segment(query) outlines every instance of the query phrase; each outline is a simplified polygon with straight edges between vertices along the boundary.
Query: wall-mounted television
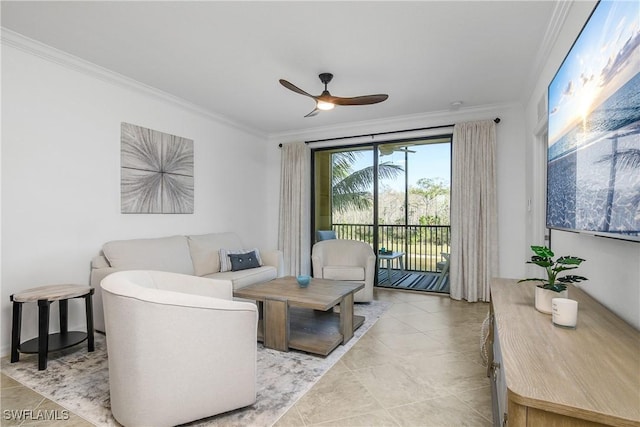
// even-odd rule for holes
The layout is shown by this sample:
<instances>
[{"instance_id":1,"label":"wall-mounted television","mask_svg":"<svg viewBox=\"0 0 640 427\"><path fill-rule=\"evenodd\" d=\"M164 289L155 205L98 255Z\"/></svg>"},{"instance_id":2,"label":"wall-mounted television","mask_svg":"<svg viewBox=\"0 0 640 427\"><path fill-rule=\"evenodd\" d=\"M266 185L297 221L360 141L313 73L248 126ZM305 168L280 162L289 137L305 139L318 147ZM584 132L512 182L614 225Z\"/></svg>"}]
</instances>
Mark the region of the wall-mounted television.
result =
<instances>
[{"instance_id":1,"label":"wall-mounted television","mask_svg":"<svg viewBox=\"0 0 640 427\"><path fill-rule=\"evenodd\" d=\"M547 228L581 232L640 242L640 1L609 1L601 0L596 6L548 87Z\"/></svg>"}]
</instances>

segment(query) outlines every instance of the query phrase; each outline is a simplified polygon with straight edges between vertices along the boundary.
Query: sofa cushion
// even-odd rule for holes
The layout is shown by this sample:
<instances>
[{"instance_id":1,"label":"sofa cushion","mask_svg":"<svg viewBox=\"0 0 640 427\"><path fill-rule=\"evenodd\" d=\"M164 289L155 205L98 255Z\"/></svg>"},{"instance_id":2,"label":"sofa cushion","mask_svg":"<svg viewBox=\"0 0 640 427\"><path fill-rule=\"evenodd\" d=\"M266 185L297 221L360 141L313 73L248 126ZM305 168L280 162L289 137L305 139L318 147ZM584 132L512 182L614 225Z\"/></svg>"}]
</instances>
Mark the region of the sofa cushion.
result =
<instances>
[{"instance_id":1,"label":"sofa cushion","mask_svg":"<svg viewBox=\"0 0 640 427\"><path fill-rule=\"evenodd\" d=\"M363 267L349 266L324 266L322 270L323 277L324 279L335 280L356 281L365 279L365 270Z\"/></svg>"},{"instance_id":2,"label":"sofa cushion","mask_svg":"<svg viewBox=\"0 0 640 427\"><path fill-rule=\"evenodd\" d=\"M257 259L255 251L250 252L241 254L229 254L230 261L232 266L231 271L237 271L254 268L261 267Z\"/></svg>"},{"instance_id":3,"label":"sofa cushion","mask_svg":"<svg viewBox=\"0 0 640 427\"><path fill-rule=\"evenodd\" d=\"M258 248L246 249L227 249L223 248L219 250L220 266L220 272L232 271L232 266L231 261L229 256L233 254L246 254L254 252L259 266L262 266L263 264Z\"/></svg>"},{"instance_id":4,"label":"sofa cushion","mask_svg":"<svg viewBox=\"0 0 640 427\"><path fill-rule=\"evenodd\" d=\"M258 283L266 282L275 279L277 276L277 269L272 266L263 266L261 267L238 271L232 271L215 273L204 277L214 279L231 280L233 284L233 289L239 289L246 286Z\"/></svg>"},{"instance_id":5,"label":"sofa cushion","mask_svg":"<svg viewBox=\"0 0 640 427\"><path fill-rule=\"evenodd\" d=\"M192 235L188 236L188 241L194 268L194 274L198 276L204 276L210 274L220 272L220 261L219 250L222 248L231 248L238 249L243 246L238 236L232 232L226 232L224 233L212 233L200 235Z\"/></svg>"},{"instance_id":6,"label":"sofa cushion","mask_svg":"<svg viewBox=\"0 0 640 427\"><path fill-rule=\"evenodd\" d=\"M103 252L111 267L127 270L155 270L193 275L194 271L186 236L171 236L160 238L124 240L106 242L103 247Z\"/></svg>"}]
</instances>

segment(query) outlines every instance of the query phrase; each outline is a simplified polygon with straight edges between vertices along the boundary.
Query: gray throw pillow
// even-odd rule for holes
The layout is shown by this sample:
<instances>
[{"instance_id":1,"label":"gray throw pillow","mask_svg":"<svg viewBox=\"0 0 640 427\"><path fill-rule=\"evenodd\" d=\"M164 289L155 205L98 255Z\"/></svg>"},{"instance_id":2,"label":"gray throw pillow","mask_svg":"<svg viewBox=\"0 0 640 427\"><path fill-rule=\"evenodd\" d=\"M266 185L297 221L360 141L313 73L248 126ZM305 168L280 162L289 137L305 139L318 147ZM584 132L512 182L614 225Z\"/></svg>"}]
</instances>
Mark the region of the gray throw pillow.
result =
<instances>
[{"instance_id":1,"label":"gray throw pillow","mask_svg":"<svg viewBox=\"0 0 640 427\"><path fill-rule=\"evenodd\" d=\"M228 256L231 262L231 271L236 271L260 267L260 264L258 260L254 251L242 254L229 254Z\"/></svg>"}]
</instances>

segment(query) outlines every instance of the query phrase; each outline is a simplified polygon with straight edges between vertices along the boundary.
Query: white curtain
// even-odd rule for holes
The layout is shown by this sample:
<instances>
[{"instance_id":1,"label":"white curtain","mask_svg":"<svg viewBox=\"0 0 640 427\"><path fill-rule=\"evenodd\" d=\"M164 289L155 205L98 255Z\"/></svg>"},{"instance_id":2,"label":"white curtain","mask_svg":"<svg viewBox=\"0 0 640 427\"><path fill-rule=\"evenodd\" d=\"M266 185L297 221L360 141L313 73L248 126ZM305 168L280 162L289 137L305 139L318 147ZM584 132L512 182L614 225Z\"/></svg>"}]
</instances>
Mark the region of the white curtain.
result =
<instances>
[{"instance_id":1,"label":"white curtain","mask_svg":"<svg viewBox=\"0 0 640 427\"><path fill-rule=\"evenodd\" d=\"M496 156L496 133L494 120L461 123L454 125L453 144L451 216L450 298L459 300L463 299L470 302L489 301L489 292L490 280L498 273L497 246Z\"/></svg>"},{"instance_id":2,"label":"white curtain","mask_svg":"<svg viewBox=\"0 0 640 427\"><path fill-rule=\"evenodd\" d=\"M290 275L309 274L310 266L310 150L304 142L283 144L281 150L280 208L279 213L279 240L278 245L284 256L284 275Z\"/></svg>"}]
</instances>

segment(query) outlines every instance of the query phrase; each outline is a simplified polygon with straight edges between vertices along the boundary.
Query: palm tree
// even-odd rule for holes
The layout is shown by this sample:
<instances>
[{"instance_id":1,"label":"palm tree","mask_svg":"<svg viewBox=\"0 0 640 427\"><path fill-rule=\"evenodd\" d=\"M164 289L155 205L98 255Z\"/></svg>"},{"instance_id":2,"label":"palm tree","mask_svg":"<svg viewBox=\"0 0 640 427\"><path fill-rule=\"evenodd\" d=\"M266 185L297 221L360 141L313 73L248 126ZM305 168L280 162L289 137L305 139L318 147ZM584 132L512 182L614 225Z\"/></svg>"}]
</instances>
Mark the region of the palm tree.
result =
<instances>
[{"instance_id":1,"label":"palm tree","mask_svg":"<svg viewBox=\"0 0 640 427\"><path fill-rule=\"evenodd\" d=\"M615 184L618 171L630 171L631 173L640 168L640 149L632 148L628 149L618 150L618 137L636 133L639 131L635 129L625 135L615 135L612 139L612 153L601 157L598 163L610 163L611 167L609 181L609 189L607 197L607 207L603 224L603 231L609 231L613 207ZM640 192L631 198L630 202L634 207L633 211L637 212L640 205Z\"/></svg>"},{"instance_id":2,"label":"palm tree","mask_svg":"<svg viewBox=\"0 0 640 427\"><path fill-rule=\"evenodd\" d=\"M374 180L374 166L369 166L359 170L353 171L353 165L363 152L357 151L346 151L332 154L332 206L334 211L344 212L350 209L362 210L369 209L372 205L372 197L371 190ZM401 167L390 162L383 162L378 165L378 179L391 179L396 177L405 170Z\"/></svg>"}]
</instances>

